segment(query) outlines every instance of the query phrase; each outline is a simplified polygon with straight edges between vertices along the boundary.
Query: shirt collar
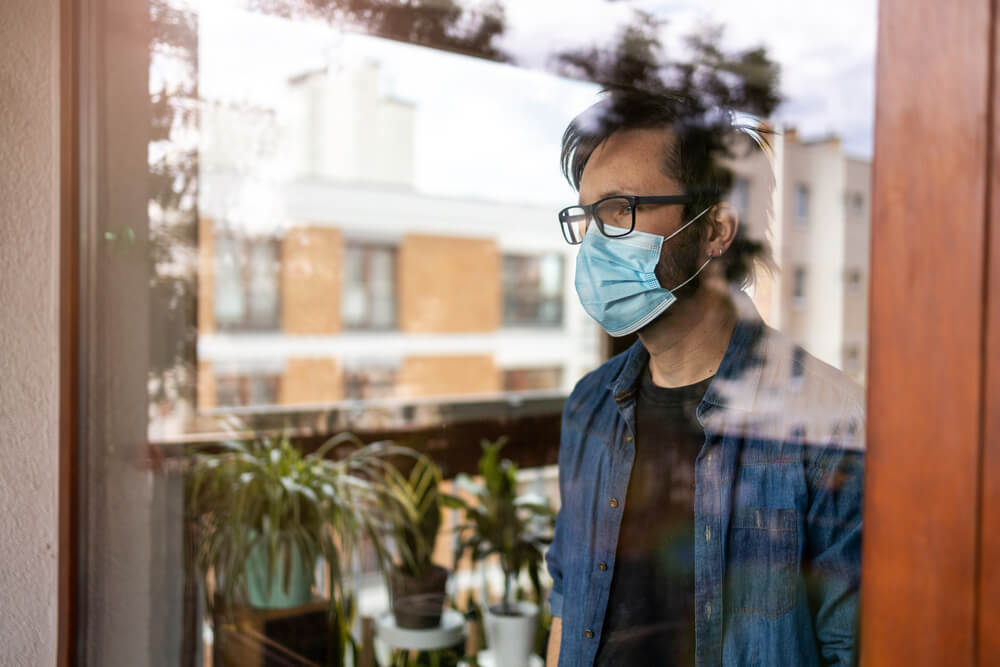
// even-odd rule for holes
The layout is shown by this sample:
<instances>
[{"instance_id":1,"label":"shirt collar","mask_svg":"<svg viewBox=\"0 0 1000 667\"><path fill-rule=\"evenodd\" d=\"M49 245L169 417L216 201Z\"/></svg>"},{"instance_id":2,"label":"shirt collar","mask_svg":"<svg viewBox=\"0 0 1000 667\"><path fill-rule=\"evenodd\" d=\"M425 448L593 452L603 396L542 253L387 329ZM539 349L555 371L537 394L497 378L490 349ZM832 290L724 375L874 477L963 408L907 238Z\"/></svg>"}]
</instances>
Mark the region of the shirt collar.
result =
<instances>
[{"instance_id":1,"label":"shirt collar","mask_svg":"<svg viewBox=\"0 0 1000 667\"><path fill-rule=\"evenodd\" d=\"M699 413L715 408L732 409L747 412L752 411L763 367L764 357L762 342L765 327L756 308L748 296L740 290L734 296L738 318L722 361L699 407ZM629 399L637 389L640 378L649 361L649 355L641 341L637 340L627 351L624 366L608 385L616 402L620 403Z\"/></svg>"}]
</instances>

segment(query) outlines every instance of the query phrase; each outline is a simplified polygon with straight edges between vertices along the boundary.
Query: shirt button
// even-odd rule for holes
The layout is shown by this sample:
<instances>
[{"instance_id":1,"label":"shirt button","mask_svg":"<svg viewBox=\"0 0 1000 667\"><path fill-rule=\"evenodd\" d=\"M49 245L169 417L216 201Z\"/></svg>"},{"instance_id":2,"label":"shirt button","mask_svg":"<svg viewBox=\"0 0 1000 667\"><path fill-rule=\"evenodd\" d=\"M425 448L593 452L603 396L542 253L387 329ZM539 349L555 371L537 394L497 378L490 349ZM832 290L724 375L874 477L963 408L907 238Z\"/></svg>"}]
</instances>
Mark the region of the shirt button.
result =
<instances>
[{"instance_id":1,"label":"shirt button","mask_svg":"<svg viewBox=\"0 0 1000 667\"><path fill-rule=\"evenodd\" d=\"M619 503L617 499L612 497L613 498L609 498L609 506L612 508L617 508L619 504Z\"/></svg>"},{"instance_id":2,"label":"shirt button","mask_svg":"<svg viewBox=\"0 0 1000 667\"><path fill-rule=\"evenodd\" d=\"M600 562L598 565L598 569L602 571L606 571L607 569L607 564L604 562Z\"/></svg>"},{"instance_id":3,"label":"shirt button","mask_svg":"<svg viewBox=\"0 0 1000 667\"><path fill-rule=\"evenodd\" d=\"M591 629L586 629L584 632L584 636L589 639L593 638L594 634Z\"/></svg>"},{"instance_id":4,"label":"shirt button","mask_svg":"<svg viewBox=\"0 0 1000 667\"><path fill-rule=\"evenodd\" d=\"M711 602L706 602L704 609L705 611L705 616L707 620L711 620L712 608Z\"/></svg>"},{"instance_id":5,"label":"shirt button","mask_svg":"<svg viewBox=\"0 0 1000 667\"><path fill-rule=\"evenodd\" d=\"M709 525L705 525L705 539L708 543L711 539L711 529Z\"/></svg>"},{"instance_id":6,"label":"shirt button","mask_svg":"<svg viewBox=\"0 0 1000 667\"><path fill-rule=\"evenodd\" d=\"M714 455L712 454L708 454L706 458L706 462L710 465L713 461Z\"/></svg>"}]
</instances>

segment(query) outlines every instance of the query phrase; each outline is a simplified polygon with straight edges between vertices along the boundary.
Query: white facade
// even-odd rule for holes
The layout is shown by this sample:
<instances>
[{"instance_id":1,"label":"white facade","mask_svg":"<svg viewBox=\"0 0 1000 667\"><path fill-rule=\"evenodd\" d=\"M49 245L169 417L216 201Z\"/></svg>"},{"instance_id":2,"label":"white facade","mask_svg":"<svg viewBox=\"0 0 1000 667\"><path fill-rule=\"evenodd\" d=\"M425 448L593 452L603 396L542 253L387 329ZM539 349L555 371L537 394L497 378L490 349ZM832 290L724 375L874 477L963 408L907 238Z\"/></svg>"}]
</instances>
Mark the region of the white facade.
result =
<instances>
[{"instance_id":1,"label":"white facade","mask_svg":"<svg viewBox=\"0 0 1000 667\"><path fill-rule=\"evenodd\" d=\"M772 197L764 184L772 177L765 161L757 160L734 164L735 171L751 181L749 209L751 216L767 217L764 211L769 205L773 212L770 238L779 269L773 278L763 280L758 290L768 294L770 303L758 301L765 319L822 360L841 369L863 384L867 343L867 296L869 261L871 162L846 156L837 138L801 142L793 128L774 137L774 193Z\"/></svg>"},{"instance_id":2,"label":"white facade","mask_svg":"<svg viewBox=\"0 0 1000 667\"><path fill-rule=\"evenodd\" d=\"M580 308L572 282L577 248L564 243L556 222L557 203L549 206L426 195L414 189L414 126L417 108L386 93L378 64L368 61L351 70L318 71L288 81L288 102L279 110L227 110L210 107L202 123L204 152L200 199L201 216L217 220L232 220L252 231L280 236L284 227L306 224L339 228L348 240L398 244L407 233L493 240L504 253L533 255L558 254L564 258L564 319L561 328L500 329L489 333L416 335L399 332L345 333L327 336L286 336L282 334L213 334L199 337L198 358L244 366L280 367L288 359L321 356L390 366L406 355L492 354L500 368L561 367L564 391L600 360L601 332ZM778 270L774 276L762 275L751 291L765 319L825 361L864 381L867 321L869 163L846 157L837 139L802 143L793 129L772 138L773 150L729 163L740 182L736 204L751 238L770 240Z\"/></svg>"},{"instance_id":3,"label":"white facade","mask_svg":"<svg viewBox=\"0 0 1000 667\"><path fill-rule=\"evenodd\" d=\"M289 103L283 110L206 108L202 119L203 153L198 207L202 218L235 223L252 234L282 235L284 229L299 225L339 228L347 241L373 241L395 245L410 233L493 240L503 254L538 256L557 254L563 258L563 321L560 327L506 327L487 333L417 335L400 332L349 332L320 336L291 336L281 333L216 333L199 335L198 360L246 368L281 369L292 358L339 358L356 367L361 362L390 367L407 355L492 354L500 370L560 367L563 392L600 362L601 331L580 307L572 281L577 247L564 243L557 220L557 207L427 195L413 189L414 106L381 92L379 67L368 61L353 71L314 72L289 81Z\"/></svg>"}]
</instances>

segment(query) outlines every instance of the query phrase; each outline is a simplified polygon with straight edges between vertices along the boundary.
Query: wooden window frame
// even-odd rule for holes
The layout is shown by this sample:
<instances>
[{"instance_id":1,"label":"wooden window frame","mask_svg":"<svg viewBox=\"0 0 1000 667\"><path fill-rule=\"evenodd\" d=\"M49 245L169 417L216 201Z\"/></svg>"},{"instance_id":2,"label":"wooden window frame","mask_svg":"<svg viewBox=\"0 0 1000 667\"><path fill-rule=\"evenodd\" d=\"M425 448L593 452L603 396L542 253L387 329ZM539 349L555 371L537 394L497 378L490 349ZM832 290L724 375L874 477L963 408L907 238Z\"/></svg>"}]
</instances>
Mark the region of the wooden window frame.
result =
<instances>
[{"instance_id":1,"label":"wooden window frame","mask_svg":"<svg viewBox=\"0 0 1000 667\"><path fill-rule=\"evenodd\" d=\"M861 665L959 665L1000 665L1000 559L1000 367L1000 163L997 29L998 5L994 0L942 3L925 0L882 0L879 4L870 274L866 472L861 621ZM935 66L927 67L927 44L933 43Z\"/></svg>"},{"instance_id":2,"label":"wooden window frame","mask_svg":"<svg viewBox=\"0 0 1000 667\"><path fill-rule=\"evenodd\" d=\"M928 0L881 0L879 10L875 167L873 171L868 430L861 660L864 665L959 664L1000 664L1000 569L1000 456L1000 334L1000 187L993 187L1000 163L997 4L991 0L945 3ZM99 60L97 16L104 0L60 0L59 176L60 180L60 285L58 645L57 662L61 667L81 664L80 532L87 507L80 504L83 449L82 387L86 379L83 314L89 284L81 280L82 258L93 251L82 218L93 214L97 192L92 129L101 89L84 85L98 80L92 69ZM516 432L509 453L533 464L553 463L534 446L540 434L558 439L557 415L509 421L502 415L484 425L493 434ZM482 436L483 422L425 432L383 433L407 441L475 440ZM456 468L475 466L475 448L467 448ZM928 412L936 417L929 421L916 418ZM927 44L935 45L929 62Z\"/></svg>"}]
</instances>

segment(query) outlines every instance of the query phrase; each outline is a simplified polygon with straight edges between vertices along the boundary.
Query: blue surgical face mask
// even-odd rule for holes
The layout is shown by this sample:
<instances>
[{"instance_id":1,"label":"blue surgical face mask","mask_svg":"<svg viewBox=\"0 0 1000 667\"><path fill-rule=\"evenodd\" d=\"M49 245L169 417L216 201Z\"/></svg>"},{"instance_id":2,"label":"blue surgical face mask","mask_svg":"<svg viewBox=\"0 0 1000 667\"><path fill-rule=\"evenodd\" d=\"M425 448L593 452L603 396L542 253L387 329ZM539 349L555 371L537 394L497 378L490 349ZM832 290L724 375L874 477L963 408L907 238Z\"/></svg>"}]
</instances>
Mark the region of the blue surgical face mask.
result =
<instances>
[{"instance_id":1,"label":"blue surgical face mask","mask_svg":"<svg viewBox=\"0 0 1000 667\"><path fill-rule=\"evenodd\" d=\"M594 228L585 234L576 262L575 286L584 310L612 336L619 337L635 332L651 322L677 300L674 292L695 278L711 262L711 257L693 274L679 285L669 289L662 287L655 274L663 243L677 235L707 212L707 208L667 237L634 230L626 236L610 239Z\"/></svg>"}]
</instances>

